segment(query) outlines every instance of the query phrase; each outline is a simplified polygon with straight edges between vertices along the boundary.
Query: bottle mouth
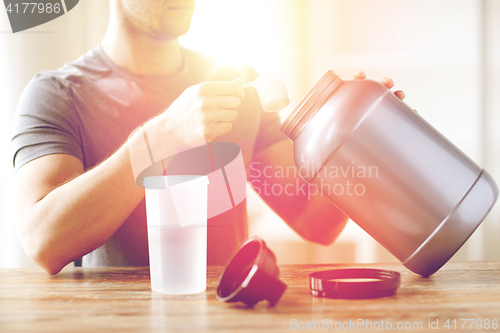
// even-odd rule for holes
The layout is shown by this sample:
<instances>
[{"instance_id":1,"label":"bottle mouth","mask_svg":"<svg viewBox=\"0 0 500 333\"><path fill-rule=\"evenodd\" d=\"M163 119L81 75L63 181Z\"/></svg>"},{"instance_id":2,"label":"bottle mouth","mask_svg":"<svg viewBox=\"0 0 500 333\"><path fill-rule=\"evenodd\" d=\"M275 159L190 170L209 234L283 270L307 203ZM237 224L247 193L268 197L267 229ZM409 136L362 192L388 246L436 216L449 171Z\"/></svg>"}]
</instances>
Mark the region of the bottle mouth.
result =
<instances>
[{"instance_id":1,"label":"bottle mouth","mask_svg":"<svg viewBox=\"0 0 500 333\"><path fill-rule=\"evenodd\" d=\"M280 128L281 131L288 137L293 140L305 125L310 117L318 111L342 82L343 82L341 78L331 70L328 70L322 77L308 92L287 118Z\"/></svg>"}]
</instances>

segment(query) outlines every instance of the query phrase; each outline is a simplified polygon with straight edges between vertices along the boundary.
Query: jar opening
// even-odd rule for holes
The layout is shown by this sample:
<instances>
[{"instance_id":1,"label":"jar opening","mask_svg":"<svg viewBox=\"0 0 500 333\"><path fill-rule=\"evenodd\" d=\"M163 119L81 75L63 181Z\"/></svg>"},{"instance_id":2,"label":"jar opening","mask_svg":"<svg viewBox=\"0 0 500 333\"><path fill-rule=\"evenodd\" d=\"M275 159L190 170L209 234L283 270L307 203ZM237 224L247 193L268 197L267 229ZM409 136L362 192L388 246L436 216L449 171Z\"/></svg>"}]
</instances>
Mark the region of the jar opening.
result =
<instances>
[{"instance_id":1,"label":"jar opening","mask_svg":"<svg viewBox=\"0 0 500 333\"><path fill-rule=\"evenodd\" d=\"M308 92L301 101L294 109L282 125L280 129L286 136L293 140L308 121L311 116L315 114L317 110L319 110L331 95L343 81L340 77L330 70L329 70Z\"/></svg>"}]
</instances>

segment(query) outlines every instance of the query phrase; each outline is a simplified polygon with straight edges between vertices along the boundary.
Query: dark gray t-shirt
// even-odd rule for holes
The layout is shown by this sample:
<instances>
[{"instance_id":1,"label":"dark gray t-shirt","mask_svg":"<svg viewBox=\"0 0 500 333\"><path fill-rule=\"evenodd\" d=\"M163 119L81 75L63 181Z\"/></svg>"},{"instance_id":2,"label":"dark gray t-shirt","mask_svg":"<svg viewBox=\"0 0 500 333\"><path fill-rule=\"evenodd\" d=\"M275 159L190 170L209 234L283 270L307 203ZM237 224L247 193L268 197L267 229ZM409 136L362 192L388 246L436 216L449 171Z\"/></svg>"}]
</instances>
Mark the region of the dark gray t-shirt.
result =
<instances>
[{"instance_id":1,"label":"dark gray t-shirt","mask_svg":"<svg viewBox=\"0 0 500 333\"><path fill-rule=\"evenodd\" d=\"M130 133L138 126L165 109L188 87L204 81L227 80L243 77L247 82L258 76L252 68L217 67L211 57L186 49L182 49L184 63L181 70L169 76L146 76L136 74L118 66L105 55L101 48L97 46L81 57L57 70L40 72L32 79L22 93L15 116L12 141L14 166L16 170L32 160L48 154L70 154L81 160L86 171L112 155L127 139ZM145 205L143 200L111 238L101 247L83 257L83 266L133 266L148 265L147 236ZM215 141L234 142L240 146L247 171L254 155L259 151L285 138L279 130L280 123L277 115L263 112L253 89L248 88L232 130ZM208 264L223 265L233 250L247 235L246 201L208 221Z\"/></svg>"}]
</instances>

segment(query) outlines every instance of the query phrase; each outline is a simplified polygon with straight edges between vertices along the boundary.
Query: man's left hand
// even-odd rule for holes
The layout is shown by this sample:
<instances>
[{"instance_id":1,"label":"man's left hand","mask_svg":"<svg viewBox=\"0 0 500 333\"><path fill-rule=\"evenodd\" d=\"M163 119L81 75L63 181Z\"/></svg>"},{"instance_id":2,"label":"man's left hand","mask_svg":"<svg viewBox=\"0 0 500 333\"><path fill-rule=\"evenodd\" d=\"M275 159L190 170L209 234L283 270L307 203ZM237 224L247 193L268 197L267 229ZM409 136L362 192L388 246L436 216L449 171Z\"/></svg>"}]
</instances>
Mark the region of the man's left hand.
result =
<instances>
[{"instance_id":1,"label":"man's left hand","mask_svg":"<svg viewBox=\"0 0 500 333\"><path fill-rule=\"evenodd\" d=\"M380 82L385 85L388 89L392 89L394 85L394 81L392 79L384 77ZM393 93L401 100L403 100L404 99L406 95L405 94L402 90L393 91L395 92ZM366 78L366 74L364 72L360 71L358 73L354 75L354 79L364 79Z\"/></svg>"}]
</instances>

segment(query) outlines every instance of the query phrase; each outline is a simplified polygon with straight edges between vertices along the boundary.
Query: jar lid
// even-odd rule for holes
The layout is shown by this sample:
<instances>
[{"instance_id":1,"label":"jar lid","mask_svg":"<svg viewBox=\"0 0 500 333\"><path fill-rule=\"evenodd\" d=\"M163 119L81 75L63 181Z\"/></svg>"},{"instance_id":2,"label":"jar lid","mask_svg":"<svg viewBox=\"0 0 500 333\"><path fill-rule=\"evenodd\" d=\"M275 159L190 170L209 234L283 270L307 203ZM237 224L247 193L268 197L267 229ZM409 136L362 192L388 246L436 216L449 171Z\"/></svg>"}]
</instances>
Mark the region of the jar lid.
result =
<instances>
[{"instance_id":1,"label":"jar lid","mask_svg":"<svg viewBox=\"0 0 500 333\"><path fill-rule=\"evenodd\" d=\"M399 272L386 270L376 269L359 268L357 269L338 269L322 271L318 271L310 274L310 287L312 295L318 297L349 299L360 299L382 297L389 296L395 294L401 283L401 276Z\"/></svg>"},{"instance_id":2,"label":"jar lid","mask_svg":"<svg viewBox=\"0 0 500 333\"><path fill-rule=\"evenodd\" d=\"M280 128L283 133L288 137L293 138L292 132L296 129L300 129L299 123L303 124L303 120L313 114L320 108L321 108L328 98L342 81L339 76L332 71L330 69L308 92L287 118ZM336 79L337 83L333 84ZM305 117L307 113L309 116Z\"/></svg>"}]
</instances>

